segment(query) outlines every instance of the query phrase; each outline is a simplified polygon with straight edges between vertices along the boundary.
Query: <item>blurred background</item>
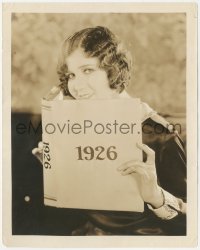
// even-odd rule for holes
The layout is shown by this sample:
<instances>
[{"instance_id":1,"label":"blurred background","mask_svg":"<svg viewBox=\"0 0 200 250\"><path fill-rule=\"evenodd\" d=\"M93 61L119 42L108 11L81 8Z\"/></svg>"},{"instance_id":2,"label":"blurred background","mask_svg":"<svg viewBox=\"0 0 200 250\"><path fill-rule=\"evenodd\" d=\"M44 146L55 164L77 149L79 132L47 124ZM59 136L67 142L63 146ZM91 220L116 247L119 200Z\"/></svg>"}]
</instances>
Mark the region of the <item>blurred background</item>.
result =
<instances>
[{"instance_id":1,"label":"blurred background","mask_svg":"<svg viewBox=\"0 0 200 250\"><path fill-rule=\"evenodd\" d=\"M133 65L132 80L128 90L132 96L139 97L146 102L156 110L165 114L174 113L185 113L185 83L186 75L185 71L186 63L186 36L185 25L186 19L185 14L100 14L29 14L20 14L12 14L12 107L13 111L40 113L40 98L54 85L59 83L56 71L57 60L60 47L64 39L75 32L83 28L99 25L105 26L111 29L121 40L130 51L133 58Z\"/></svg>"},{"instance_id":2,"label":"blurred background","mask_svg":"<svg viewBox=\"0 0 200 250\"><path fill-rule=\"evenodd\" d=\"M116 34L130 51L133 58L133 67L131 83L128 88L128 92L134 97L139 97L160 113L172 123L181 123L180 137L185 141L186 81L186 14L97 14L50 14L12 13L12 20L12 233L18 235L70 235L72 230L85 223L85 218L78 210L47 207L43 206L43 170L41 165L31 152L41 139L41 130L22 133L17 132L16 128L20 123L28 127L30 120L36 129L41 120L41 98L55 85L59 84L56 69L58 56L61 44L65 38L82 28L99 25L108 27Z\"/></svg>"}]
</instances>

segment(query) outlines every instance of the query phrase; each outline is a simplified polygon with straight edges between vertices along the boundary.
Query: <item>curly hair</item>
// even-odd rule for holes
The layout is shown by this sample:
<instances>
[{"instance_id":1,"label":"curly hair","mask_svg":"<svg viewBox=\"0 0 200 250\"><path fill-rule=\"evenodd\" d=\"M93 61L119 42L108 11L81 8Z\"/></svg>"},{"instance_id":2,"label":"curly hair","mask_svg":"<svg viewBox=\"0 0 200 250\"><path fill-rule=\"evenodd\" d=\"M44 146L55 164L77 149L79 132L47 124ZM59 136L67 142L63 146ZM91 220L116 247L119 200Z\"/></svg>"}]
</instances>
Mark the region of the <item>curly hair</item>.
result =
<instances>
[{"instance_id":1,"label":"curly hair","mask_svg":"<svg viewBox=\"0 0 200 250\"><path fill-rule=\"evenodd\" d=\"M110 88L116 89L120 94L128 84L130 80L131 62L131 57L129 53L124 49L122 44L118 40L116 36L107 28L99 26L92 28L87 28L77 32L65 40L62 46L57 68L57 71L61 84L60 86L62 87L66 95L70 95L68 88L68 80L67 76L68 70L66 63L66 59L72 52L78 48L81 48L87 56L92 57L97 57L99 60L99 67L105 70L107 74L109 81Z\"/></svg>"}]
</instances>

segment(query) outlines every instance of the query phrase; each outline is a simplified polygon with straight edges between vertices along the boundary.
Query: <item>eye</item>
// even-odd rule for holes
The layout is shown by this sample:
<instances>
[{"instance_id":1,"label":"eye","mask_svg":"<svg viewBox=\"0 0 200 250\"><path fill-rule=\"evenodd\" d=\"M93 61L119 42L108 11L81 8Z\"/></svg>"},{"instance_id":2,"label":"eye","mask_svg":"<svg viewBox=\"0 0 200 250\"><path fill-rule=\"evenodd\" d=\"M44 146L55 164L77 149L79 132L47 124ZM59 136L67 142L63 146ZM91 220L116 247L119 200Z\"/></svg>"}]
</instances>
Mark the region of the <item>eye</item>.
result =
<instances>
[{"instance_id":1,"label":"eye","mask_svg":"<svg viewBox=\"0 0 200 250\"><path fill-rule=\"evenodd\" d=\"M67 76L69 80L74 79L75 78L75 74L73 73L69 73Z\"/></svg>"},{"instance_id":2,"label":"eye","mask_svg":"<svg viewBox=\"0 0 200 250\"><path fill-rule=\"evenodd\" d=\"M87 68L82 71L86 74L89 74L93 72L94 70L95 69Z\"/></svg>"}]
</instances>

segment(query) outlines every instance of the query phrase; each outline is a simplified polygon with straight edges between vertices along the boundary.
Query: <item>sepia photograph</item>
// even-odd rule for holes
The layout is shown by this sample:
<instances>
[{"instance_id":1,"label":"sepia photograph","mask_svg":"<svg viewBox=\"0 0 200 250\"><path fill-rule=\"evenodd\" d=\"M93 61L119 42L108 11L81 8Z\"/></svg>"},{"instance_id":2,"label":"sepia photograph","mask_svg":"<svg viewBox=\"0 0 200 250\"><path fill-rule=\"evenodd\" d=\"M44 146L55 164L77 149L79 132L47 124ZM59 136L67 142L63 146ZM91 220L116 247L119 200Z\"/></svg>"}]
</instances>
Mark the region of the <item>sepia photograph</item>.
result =
<instances>
[{"instance_id":1,"label":"sepia photograph","mask_svg":"<svg viewBox=\"0 0 200 250\"><path fill-rule=\"evenodd\" d=\"M86 246L93 246L91 241L88 245L85 240L97 239L96 244L103 246L102 239L112 240L116 235L116 241L107 245L117 246L116 242L126 236L131 240L122 246L148 246L148 239L142 236L152 236L162 246L168 244L181 246L181 241L194 246L196 241L196 178L196 149L196 141L194 137L197 132L196 123L196 96L191 97L196 91L196 28L196 4L171 4L167 11L164 4L151 4L149 10L146 5L122 4L95 4L76 4L53 4L33 5L28 4L4 5L4 19L10 25L6 35L5 27L3 35L5 72L3 79L3 94L9 101L4 103L5 123L9 124L10 131L4 127L4 140L9 141L3 163L4 189L9 191L3 198L5 215L4 223L5 241L14 246L27 246L28 238L23 242L24 236L29 237L38 236L32 246L43 246L42 239L47 236L51 239L62 239L63 246L69 246L79 236L91 236L81 238ZM177 242L169 242L170 236L176 237ZM5 81L10 81L10 86L8 90ZM193 24L189 36L188 26ZM54 242L52 246L62 246ZM191 215L193 206L193 219Z\"/></svg>"}]
</instances>

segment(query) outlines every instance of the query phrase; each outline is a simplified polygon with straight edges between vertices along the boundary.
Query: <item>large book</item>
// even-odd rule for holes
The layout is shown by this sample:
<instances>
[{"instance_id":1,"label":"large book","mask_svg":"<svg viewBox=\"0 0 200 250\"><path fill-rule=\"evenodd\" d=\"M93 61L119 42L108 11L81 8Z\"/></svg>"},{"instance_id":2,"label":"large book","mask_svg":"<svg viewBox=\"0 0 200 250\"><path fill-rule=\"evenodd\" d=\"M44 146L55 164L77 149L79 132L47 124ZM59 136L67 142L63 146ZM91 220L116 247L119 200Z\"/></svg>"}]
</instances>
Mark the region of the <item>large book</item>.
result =
<instances>
[{"instance_id":1,"label":"large book","mask_svg":"<svg viewBox=\"0 0 200 250\"><path fill-rule=\"evenodd\" d=\"M131 160L142 160L142 152L137 148L136 143L142 143L140 99L123 99L101 100L42 100L42 109L43 147L44 191L44 201L45 205L53 206L63 208L93 209L98 210L129 211L135 211L140 212L144 211L144 204L140 194L137 179L137 174L131 174L124 176L116 169L123 164Z\"/></svg>"}]
</instances>

